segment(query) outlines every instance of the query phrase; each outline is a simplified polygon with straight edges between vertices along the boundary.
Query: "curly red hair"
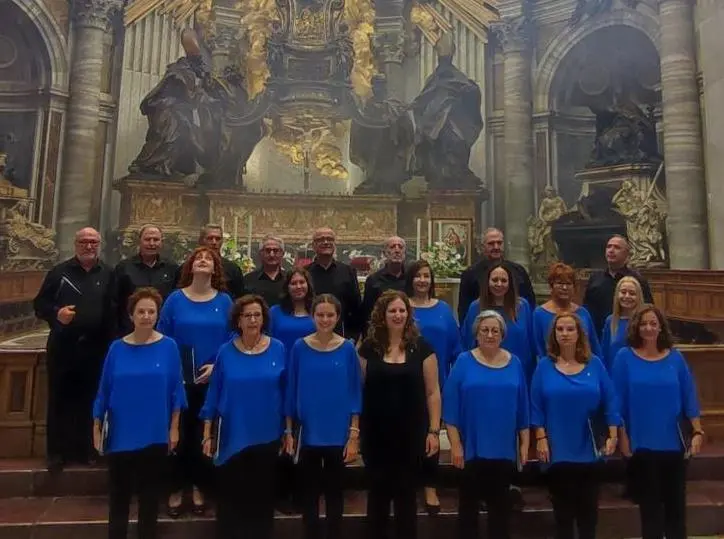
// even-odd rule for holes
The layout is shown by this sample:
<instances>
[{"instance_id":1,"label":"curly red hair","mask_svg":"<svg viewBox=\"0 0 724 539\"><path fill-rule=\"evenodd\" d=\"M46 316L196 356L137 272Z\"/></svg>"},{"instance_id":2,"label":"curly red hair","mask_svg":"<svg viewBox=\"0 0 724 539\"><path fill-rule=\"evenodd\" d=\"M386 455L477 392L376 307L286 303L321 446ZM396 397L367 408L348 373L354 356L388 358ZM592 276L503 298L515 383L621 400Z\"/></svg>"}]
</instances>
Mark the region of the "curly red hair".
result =
<instances>
[{"instance_id":1,"label":"curly red hair","mask_svg":"<svg viewBox=\"0 0 724 539\"><path fill-rule=\"evenodd\" d=\"M574 268L562 262L556 262L550 266L547 279L548 284L552 287L555 282L566 282L575 285L576 281L576 276Z\"/></svg>"},{"instance_id":2,"label":"curly red hair","mask_svg":"<svg viewBox=\"0 0 724 539\"><path fill-rule=\"evenodd\" d=\"M184 288L190 285L193 279L192 268L194 261L200 254L205 252L211 254L214 264L211 280L211 287L219 291L226 291L226 283L221 258L215 251L208 247L204 246L200 246L195 249L188 257L182 266L178 283L178 288Z\"/></svg>"}]
</instances>

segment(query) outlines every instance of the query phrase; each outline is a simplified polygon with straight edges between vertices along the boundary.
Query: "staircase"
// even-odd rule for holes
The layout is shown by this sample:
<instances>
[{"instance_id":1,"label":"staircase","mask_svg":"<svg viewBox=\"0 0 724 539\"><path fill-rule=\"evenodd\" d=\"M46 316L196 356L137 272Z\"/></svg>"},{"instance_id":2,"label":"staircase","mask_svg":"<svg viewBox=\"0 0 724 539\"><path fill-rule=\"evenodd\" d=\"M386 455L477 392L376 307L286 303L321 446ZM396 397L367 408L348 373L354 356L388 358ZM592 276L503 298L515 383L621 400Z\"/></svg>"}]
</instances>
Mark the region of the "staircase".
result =
<instances>
[{"instance_id":1,"label":"staircase","mask_svg":"<svg viewBox=\"0 0 724 539\"><path fill-rule=\"evenodd\" d=\"M103 468L69 468L52 477L44 468L41 460L0 459L0 539L104 539L107 535L107 475ZM724 533L724 445L708 446L704 454L691 461L689 471L688 498L689 536L710 536ZM624 468L618 458L606 463L600 504L598 537L614 539L640 536L637 507L620 497ZM536 466L528 466L523 475L525 508L513 517L514 537L540 539L553 536L553 518L549 500ZM457 503L455 485L456 471L450 466L448 456L443 454L440 476L442 513L436 517L429 517L421 508L418 519L420 539L449 538L454 531ZM365 494L362 464L350 466L348 471L345 513L345 539L362 539L364 535ZM212 512L205 518L187 516L175 521L161 513L160 530L162 538L177 539L211 537L214 532ZM301 517L277 514L274 537L281 539L299 538L302 534ZM130 518L135 521L135 509Z\"/></svg>"}]
</instances>

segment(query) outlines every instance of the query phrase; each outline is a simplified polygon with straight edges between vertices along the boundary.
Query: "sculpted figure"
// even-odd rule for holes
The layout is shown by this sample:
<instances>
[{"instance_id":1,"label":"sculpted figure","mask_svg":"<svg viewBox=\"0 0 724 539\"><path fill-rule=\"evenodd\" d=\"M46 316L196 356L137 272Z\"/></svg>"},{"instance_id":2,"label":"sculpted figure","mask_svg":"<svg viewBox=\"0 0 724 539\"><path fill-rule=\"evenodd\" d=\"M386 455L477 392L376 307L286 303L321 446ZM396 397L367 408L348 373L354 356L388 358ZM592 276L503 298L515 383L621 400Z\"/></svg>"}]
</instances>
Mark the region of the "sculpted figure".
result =
<instances>
[{"instance_id":1,"label":"sculpted figure","mask_svg":"<svg viewBox=\"0 0 724 539\"><path fill-rule=\"evenodd\" d=\"M482 181L468 167L471 148L477 139L483 127L481 111L481 92L479 86L453 65L454 44L451 35L445 33L436 46L438 53L438 67L428 79L421 93L411 105L415 123L415 166L418 172L425 177L430 188L447 189L478 189Z\"/></svg>"},{"instance_id":2,"label":"sculpted figure","mask_svg":"<svg viewBox=\"0 0 724 539\"><path fill-rule=\"evenodd\" d=\"M607 166L625 163L646 163L659 162L661 158L658 152L655 126L653 120L644 113L636 104L629 100L624 100L607 109L590 108L596 115L596 137L588 167Z\"/></svg>"},{"instance_id":3,"label":"sculpted figure","mask_svg":"<svg viewBox=\"0 0 724 539\"><path fill-rule=\"evenodd\" d=\"M528 220L528 239L532 257L534 261L548 264L558 260L558 248L552 233L552 224L568 212L565 201L558 195L553 187L547 186L544 190L544 197L540 203L537 217L530 216Z\"/></svg>"},{"instance_id":4,"label":"sculpted figure","mask_svg":"<svg viewBox=\"0 0 724 539\"><path fill-rule=\"evenodd\" d=\"M363 116L387 122L389 127L379 128L369 128L355 122L352 123L350 135L350 161L366 171L366 180L355 189L355 194L398 194L402 184L409 179L409 171L414 141L414 129L406 105L399 100L387 96L385 76L380 75L373 79L373 96L365 106Z\"/></svg>"},{"instance_id":5,"label":"sculpted figure","mask_svg":"<svg viewBox=\"0 0 724 539\"><path fill-rule=\"evenodd\" d=\"M143 115L147 117L149 124L145 143L139 154L129 168L130 172L166 177L179 175L184 176L197 172L197 165L207 163L209 159L204 147L211 147L204 140L213 128L214 121L213 104L205 89L209 74L193 31L187 29L181 39L187 55L169 65L163 78L143 100L140 107Z\"/></svg>"}]
</instances>

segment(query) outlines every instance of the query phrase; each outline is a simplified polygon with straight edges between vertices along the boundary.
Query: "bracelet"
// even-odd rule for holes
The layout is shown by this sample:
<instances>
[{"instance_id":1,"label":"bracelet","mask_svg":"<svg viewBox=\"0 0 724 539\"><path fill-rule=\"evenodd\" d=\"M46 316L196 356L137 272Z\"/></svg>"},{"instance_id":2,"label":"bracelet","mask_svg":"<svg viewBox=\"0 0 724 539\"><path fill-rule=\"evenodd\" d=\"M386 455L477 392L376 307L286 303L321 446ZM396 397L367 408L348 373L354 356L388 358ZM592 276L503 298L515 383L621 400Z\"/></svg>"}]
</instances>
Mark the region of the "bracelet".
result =
<instances>
[{"instance_id":1,"label":"bracelet","mask_svg":"<svg viewBox=\"0 0 724 539\"><path fill-rule=\"evenodd\" d=\"M704 431L702 430L694 430L692 434L692 438L695 436L699 436L704 437L705 435Z\"/></svg>"},{"instance_id":2,"label":"bracelet","mask_svg":"<svg viewBox=\"0 0 724 539\"><path fill-rule=\"evenodd\" d=\"M350 432L354 432L359 433L360 431L360 429L358 427L350 426L349 429Z\"/></svg>"},{"instance_id":3,"label":"bracelet","mask_svg":"<svg viewBox=\"0 0 724 539\"><path fill-rule=\"evenodd\" d=\"M536 441L542 441L547 439L547 435L543 435L545 436L537 437L536 436Z\"/></svg>"},{"instance_id":4,"label":"bracelet","mask_svg":"<svg viewBox=\"0 0 724 539\"><path fill-rule=\"evenodd\" d=\"M439 436L440 434L440 430L439 428L437 429L432 428L428 430L428 434L431 434L435 436Z\"/></svg>"}]
</instances>

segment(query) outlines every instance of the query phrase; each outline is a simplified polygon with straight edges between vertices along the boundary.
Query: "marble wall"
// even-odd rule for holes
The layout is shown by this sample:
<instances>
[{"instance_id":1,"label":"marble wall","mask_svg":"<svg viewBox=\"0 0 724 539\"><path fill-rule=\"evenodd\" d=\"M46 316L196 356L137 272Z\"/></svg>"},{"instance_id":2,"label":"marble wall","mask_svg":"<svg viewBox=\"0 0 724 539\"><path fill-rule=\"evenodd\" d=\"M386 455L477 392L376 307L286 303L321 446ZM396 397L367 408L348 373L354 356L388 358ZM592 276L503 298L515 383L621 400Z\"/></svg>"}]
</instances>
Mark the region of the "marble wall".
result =
<instances>
[{"instance_id":1,"label":"marble wall","mask_svg":"<svg viewBox=\"0 0 724 539\"><path fill-rule=\"evenodd\" d=\"M699 67L703 80L703 117L705 164L708 198L710 265L712 269L724 270L724 181L721 176L724 166L724 107L721 106L724 101L724 63L721 57L721 52L724 48L724 38L721 33L724 26L724 3L720 0L699 0L697 4L697 23L699 52Z\"/></svg>"}]
</instances>

